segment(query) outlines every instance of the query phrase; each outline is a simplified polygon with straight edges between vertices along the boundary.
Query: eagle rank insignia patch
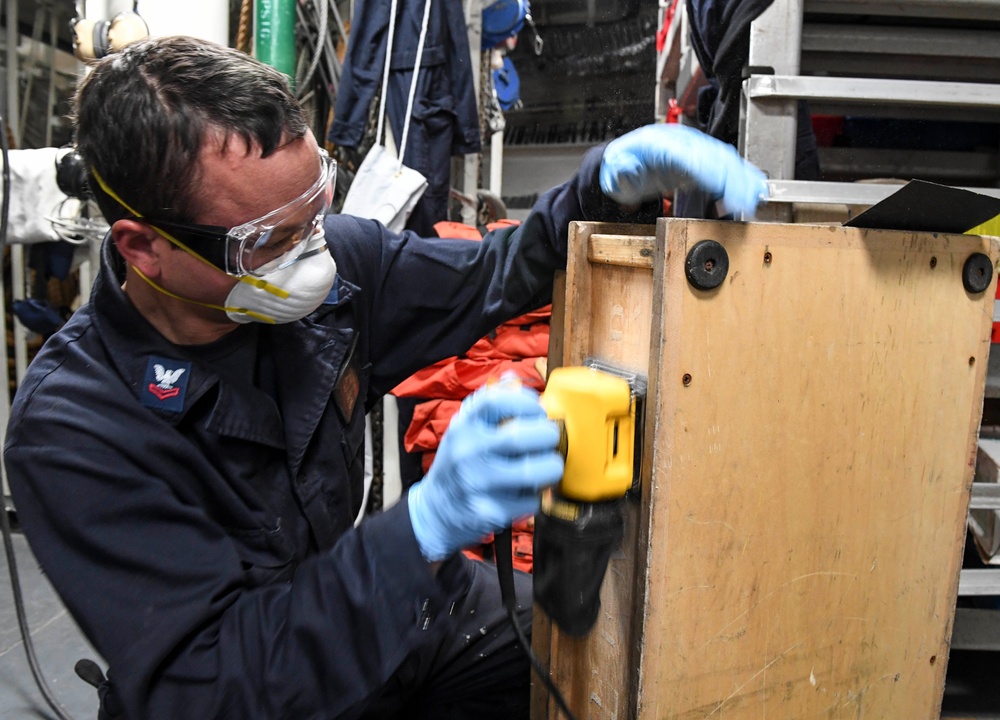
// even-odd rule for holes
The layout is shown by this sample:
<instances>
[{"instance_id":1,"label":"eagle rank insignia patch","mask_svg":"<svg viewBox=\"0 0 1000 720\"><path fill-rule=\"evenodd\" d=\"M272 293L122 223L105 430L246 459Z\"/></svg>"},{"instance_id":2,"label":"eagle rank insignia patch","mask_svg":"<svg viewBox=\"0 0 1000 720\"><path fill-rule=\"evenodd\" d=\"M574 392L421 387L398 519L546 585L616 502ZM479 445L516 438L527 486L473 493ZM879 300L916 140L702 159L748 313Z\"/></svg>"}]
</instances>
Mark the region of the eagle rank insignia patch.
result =
<instances>
[{"instance_id":1,"label":"eagle rank insignia patch","mask_svg":"<svg viewBox=\"0 0 1000 720\"><path fill-rule=\"evenodd\" d=\"M184 400L190 373L191 363L182 361L152 356L149 360L141 393L142 404L147 407L178 413L182 411L184 406Z\"/></svg>"}]
</instances>

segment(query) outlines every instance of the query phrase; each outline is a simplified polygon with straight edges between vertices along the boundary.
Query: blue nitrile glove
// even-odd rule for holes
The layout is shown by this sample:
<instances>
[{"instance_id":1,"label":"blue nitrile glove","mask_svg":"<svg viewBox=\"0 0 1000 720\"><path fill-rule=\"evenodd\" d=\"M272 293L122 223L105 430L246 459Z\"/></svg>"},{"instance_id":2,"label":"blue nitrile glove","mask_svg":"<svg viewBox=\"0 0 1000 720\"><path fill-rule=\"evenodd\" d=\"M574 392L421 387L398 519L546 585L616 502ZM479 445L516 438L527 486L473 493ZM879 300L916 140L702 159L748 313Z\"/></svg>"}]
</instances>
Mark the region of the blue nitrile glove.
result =
<instances>
[{"instance_id":1,"label":"blue nitrile glove","mask_svg":"<svg viewBox=\"0 0 1000 720\"><path fill-rule=\"evenodd\" d=\"M752 217L759 203L768 196L766 176L757 168L740 157L733 146L715 139L693 128L677 124L654 124L632 131L610 142L604 150L600 174L600 185L605 194L620 204L629 206L660 197L677 188L699 188L719 198L727 213L742 214Z\"/></svg>"},{"instance_id":2,"label":"blue nitrile glove","mask_svg":"<svg viewBox=\"0 0 1000 720\"><path fill-rule=\"evenodd\" d=\"M496 531L509 526L513 520L534 513L538 507L540 490L559 481L563 472L563 458L557 451L559 432L556 424L548 419L535 391L507 380L480 390L465 400L443 437L431 468L424 478L410 488L408 498L411 523L422 554L428 561L438 561Z\"/></svg>"}]
</instances>

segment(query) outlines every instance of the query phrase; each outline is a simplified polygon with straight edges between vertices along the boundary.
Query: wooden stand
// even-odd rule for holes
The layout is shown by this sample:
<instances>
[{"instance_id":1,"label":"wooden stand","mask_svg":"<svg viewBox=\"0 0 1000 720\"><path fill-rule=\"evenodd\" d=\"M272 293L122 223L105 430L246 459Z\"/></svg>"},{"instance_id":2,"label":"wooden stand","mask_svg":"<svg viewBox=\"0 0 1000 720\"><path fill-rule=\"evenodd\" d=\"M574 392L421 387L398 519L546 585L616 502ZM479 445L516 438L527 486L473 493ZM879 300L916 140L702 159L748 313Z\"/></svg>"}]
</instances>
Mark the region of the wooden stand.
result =
<instances>
[{"instance_id":1,"label":"wooden stand","mask_svg":"<svg viewBox=\"0 0 1000 720\"><path fill-rule=\"evenodd\" d=\"M590 356L649 377L641 489L628 508L623 551L613 556L602 590L602 612L592 634L581 640L562 635L536 607L533 643L579 719L749 718L938 718L940 711L980 420L996 279L981 293L963 287L963 266L973 253L985 253L995 268L999 252L996 238L870 231L839 227L663 220L654 228L579 223L571 228L564 308L555 307L551 366L580 364ZM696 290L684 273L689 250L705 238L722 243L730 264L724 282L714 290ZM537 681L533 698L533 720L561 717Z\"/></svg>"}]
</instances>

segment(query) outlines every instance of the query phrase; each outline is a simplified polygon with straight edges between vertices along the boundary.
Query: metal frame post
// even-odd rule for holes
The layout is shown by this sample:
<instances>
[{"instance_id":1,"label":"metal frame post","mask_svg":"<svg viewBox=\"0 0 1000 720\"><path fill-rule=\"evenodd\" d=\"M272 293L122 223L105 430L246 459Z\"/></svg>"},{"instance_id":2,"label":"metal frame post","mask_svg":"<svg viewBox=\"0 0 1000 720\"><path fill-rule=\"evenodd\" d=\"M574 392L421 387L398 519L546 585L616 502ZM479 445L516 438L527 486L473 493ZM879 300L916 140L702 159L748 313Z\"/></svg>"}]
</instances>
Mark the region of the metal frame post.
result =
<instances>
[{"instance_id":1,"label":"metal frame post","mask_svg":"<svg viewBox=\"0 0 1000 720\"><path fill-rule=\"evenodd\" d=\"M482 58L481 46L482 42L482 14L483 0L465 0L465 13L470 54L471 70L473 78L475 95L478 104L480 96L480 78ZM460 190L471 197L476 197L479 184L480 162L480 155L473 153L464 156ZM476 226L476 209L462 204L462 222Z\"/></svg>"},{"instance_id":2,"label":"metal frame post","mask_svg":"<svg viewBox=\"0 0 1000 720\"><path fill-rule=\"evenodd\" d=\"M753 77L763 75L798 75L800 70L801 42L804 0L775 0L773 4L751 24L749 61L750 79L745 81L741 105L739 148L745 158L759 167L773 180L789 180L794 178L797 125L797 99L765 103L748 96L747 89ZM791 206L782 204L762 207L759 218L784 222L791 220Z\"/></svg>"}]
</instances>

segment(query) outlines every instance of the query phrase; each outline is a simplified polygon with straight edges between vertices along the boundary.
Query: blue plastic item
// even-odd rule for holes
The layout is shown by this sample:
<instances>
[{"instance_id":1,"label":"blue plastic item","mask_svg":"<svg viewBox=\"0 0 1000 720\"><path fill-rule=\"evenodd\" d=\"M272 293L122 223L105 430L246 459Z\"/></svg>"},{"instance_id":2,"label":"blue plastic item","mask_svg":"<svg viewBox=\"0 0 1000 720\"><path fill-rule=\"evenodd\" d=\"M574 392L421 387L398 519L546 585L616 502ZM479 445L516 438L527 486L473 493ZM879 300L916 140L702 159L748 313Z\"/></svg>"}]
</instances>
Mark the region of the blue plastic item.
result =
<instances>
[{"instance_id":1,"label":"blue plastic item","mask_svg":"<svg viewBox=\"0 0 1000 720\"><path fill-rule=\"evenodd\" d=\"M519 76L514 65L509 56L504 55L503 67L494 71L493 78L499 106L504 111L508 111L520 105L520 83Z\"/></svg>"},{"instance_id":2,"label":"blue plastic item","mask_svg":"<svg viewBox=\"0 0 1000 720\"><path fill-rule=\"evenodd\" d=\"M523 27L527 17L530 13L530 0L497 0L483 9L482 16L482 49L486 50L494 47L511 37L515 36Z\"/></svg>"}]
</instances>

